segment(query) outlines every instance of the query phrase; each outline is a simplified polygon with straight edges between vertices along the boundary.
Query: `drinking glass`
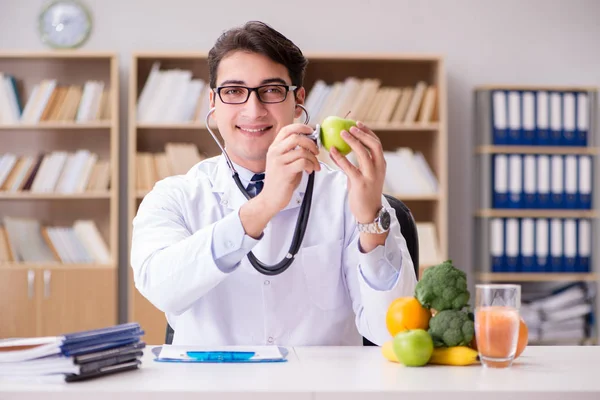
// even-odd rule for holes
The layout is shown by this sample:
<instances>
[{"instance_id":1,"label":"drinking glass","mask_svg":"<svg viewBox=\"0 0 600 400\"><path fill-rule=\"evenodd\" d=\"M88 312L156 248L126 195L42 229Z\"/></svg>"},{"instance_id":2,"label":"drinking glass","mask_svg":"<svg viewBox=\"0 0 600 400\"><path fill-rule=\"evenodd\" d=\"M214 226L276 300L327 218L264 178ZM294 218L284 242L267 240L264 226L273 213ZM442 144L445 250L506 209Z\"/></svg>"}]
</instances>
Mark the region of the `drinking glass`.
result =
<instances>
[{"instance_id":1,"label":"drinking glass","mask_svg":"<svg viewBox=\"0 0 600 400\"><path fill-rule=\"evenodd\" d=\"M515 355L518 342L520 319L519 313L521 297L521 286L512 284L477 284L476 288L475 313L475 331L478 351L482 366L496 368L507 368L512 365Z\"/></svg>"}]
</instances>

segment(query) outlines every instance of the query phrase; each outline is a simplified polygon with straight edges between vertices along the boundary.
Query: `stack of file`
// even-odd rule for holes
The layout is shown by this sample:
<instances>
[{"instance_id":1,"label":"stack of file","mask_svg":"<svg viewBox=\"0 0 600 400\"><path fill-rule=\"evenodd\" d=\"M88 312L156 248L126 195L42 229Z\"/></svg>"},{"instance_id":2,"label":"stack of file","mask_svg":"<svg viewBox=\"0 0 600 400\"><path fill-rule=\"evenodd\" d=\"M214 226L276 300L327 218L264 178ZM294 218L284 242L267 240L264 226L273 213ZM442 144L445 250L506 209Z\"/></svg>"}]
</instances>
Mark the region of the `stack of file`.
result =
<instances>
[{"instance_id":1,"label":"stack of file","mask_svg":"<svg viewBox=\"0 0 600 400\"><path fill-rule=\"evenodd\" d=\"M592 285L584 283L577 283L564 285L556 289L551 289L533 296L535 298L528 300L524 299L520 312L528 326L530 343L538 342L551 343L556 342L577 344L583 342L591 336L591 330L595 292Z\"/></svg>"},{"instance_id":2,"label":"stack of file","mask_svg":"<svg viewBox=\"0 0 600 400\"><path fill-rule=\"evenodd\" d=\"M492 109L492 129L494 145L515 145L526 146L530 145L549 146L587 146L590 122L591 108L587 92L583 91L557 90L494 90L491 95Z\"/></svg>"},{"instance_id":3,"label":"stack of file","mask_svg":"<svg viewBox=\"0 0 600 400\"><path fill-rule=\"evenodd\" d=\"M587 273L591 272L592 228L592 220L585 218L514 218L491 218L490 223L490 254L493 273Z\"/></svg>"},{"instance_id":4,"label":"stack of file","mask_svg":"<svg viewBox=\"0 0 600 400\"><path fill-rule=\"evenodd\" d=\"M5 339L0 341L0 379L8 378L45 381L52 382L71 382L90 379L120 372L138 369L141 364L141 359L145 345L141 338L144 333L136 322L94 330L77 332L55 337L27 338Z\"/></svg>"},{"instance_id":5,"label":"stack of file","mask_svg":"<svg viewBox=\"0 0 600 400\"><path fill-rule=\"evenodd\" d=\"M594 162L591 155L577 154L496 154L492 158L492 207L498 209L556 209L587 210L592 209L593 199L593 174Z\"/></svg>"}]
</instances>

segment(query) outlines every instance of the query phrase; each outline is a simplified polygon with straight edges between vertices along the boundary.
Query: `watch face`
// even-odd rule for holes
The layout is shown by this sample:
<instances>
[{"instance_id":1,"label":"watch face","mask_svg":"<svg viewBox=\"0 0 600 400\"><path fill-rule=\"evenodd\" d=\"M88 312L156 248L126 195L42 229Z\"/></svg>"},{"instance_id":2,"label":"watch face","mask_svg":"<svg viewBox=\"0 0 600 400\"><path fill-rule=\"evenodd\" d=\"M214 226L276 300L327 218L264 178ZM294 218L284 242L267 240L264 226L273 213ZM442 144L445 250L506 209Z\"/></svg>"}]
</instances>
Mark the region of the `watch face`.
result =
<instances>
[{"instance_id":1,"label":"watch face","mask_svg":"<svg viewBox=\"0 0 600 400\"><path fill-rule=\"evenodd\" d=\"M380 215L380 223L383 229L385 230L389 229L390 225L391 219L389 212L387 210L383 210Z\"/></svg>"}]
</instances>

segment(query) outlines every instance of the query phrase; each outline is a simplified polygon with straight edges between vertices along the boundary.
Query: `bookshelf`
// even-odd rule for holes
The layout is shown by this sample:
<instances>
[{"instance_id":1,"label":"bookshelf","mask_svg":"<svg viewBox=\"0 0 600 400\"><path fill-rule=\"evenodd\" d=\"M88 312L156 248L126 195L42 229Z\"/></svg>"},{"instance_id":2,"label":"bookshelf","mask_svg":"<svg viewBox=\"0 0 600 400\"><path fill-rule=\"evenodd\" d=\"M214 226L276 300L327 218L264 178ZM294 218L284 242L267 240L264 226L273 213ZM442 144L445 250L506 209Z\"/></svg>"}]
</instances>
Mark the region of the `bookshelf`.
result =
<instances>
[{"instance_id":1,"label":"bookshelf","mask_svg":"<svg viewBox=\"0 0 600 400\"><path fill-rule=\"evenodd\" d=\"M38 52L0 52L0 209L0 307L3 311L0 337L60 335L66 332L98 328L118 323L118 233L119 107L118 56L111 52L63 51Z\"/></svg>"},{"instance_id":2,"label":"bookshelf","mask_svg":"<svg viewBox=\"0 0 600 400\"><path fill-rule=\"evenodd\" d=\"M448 257L447 218L447 115L445 70L443 57L426 55L363 53L304 53L309 60L305 78L307 96L305 104L312 115L309 124L313 125L328 115L345 115L350 111L349 118L362 119L381 138L388 161L388 174L386 178L386 192L403 200L411 210L419 226L421 269L442 261ZM221 154L204 125L204 118L208 109L208 96L206 89L208 78L207 53L189 52L140 52L133 55L131 63L129 97L129 219L133 219L144 196L159 178L173 174L173 168L187 169L200 159ZM140 322L144 326L149 343L164 341L166 321L163 313L150 304L134 287L130 271L129 319ZM187 83L187 93L184 85L159 85L161 79ZM175 143L191 145L176 150ZM182 105L179 113L172 104L176 102ZM175 90L188 94L182 98ZM188 160L177 167L175 163ZM325 155L321 160L330 163ZM410 170L411 174L397 172ZM159 89L147 90L154 85Z\"/></svg>"},{"instance_id":3,"label":"bookshelf","mask_svg":"<svg viewBox=\"0 0 600 400\"><path fill-rule=\"evenodd\" d=\"M531 342L541 344L585 344L598 342L598 330L594 322L600 303L595 293L599 287L599 255L594 244L598 239L599 201L598 197L599 177L595 169L598 162L598 89L593 87L553 86L484 85L475 88L474 167L474 261L477 282L518 283L522 285L523 316L533 333Z\"/></svg>"}]
</instances>

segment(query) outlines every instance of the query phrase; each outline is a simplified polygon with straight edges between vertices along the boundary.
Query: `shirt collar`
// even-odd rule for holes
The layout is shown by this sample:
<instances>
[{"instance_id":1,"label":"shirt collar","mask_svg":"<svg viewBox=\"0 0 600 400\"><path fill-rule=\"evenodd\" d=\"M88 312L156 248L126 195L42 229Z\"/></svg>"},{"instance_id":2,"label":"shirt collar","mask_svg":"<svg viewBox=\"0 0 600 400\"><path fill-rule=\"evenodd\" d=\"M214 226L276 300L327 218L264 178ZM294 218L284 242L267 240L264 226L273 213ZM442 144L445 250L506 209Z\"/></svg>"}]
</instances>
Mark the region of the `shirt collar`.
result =
<instances>
[{"instance_id":1,"label":"shirt collar","mask_svg":"<svg viewBox=\"0 0 600 400\"><path fill-rule=\"evenodd\" d=\"M212 191L218 193L222 193L222 204L227 205L232 208L237 208L247 200L234 182L231 171L224 156L220 155L213 173L210 178L212 185ZM284 209L299 207L302 201L308 181L308 174L304 171L301 181L291 198L289 203ZM233 164L243 185L246 187L255 173L234 163Z\"/></svg>"}]
</instances>

